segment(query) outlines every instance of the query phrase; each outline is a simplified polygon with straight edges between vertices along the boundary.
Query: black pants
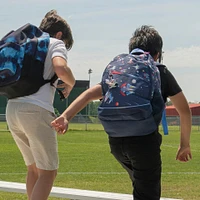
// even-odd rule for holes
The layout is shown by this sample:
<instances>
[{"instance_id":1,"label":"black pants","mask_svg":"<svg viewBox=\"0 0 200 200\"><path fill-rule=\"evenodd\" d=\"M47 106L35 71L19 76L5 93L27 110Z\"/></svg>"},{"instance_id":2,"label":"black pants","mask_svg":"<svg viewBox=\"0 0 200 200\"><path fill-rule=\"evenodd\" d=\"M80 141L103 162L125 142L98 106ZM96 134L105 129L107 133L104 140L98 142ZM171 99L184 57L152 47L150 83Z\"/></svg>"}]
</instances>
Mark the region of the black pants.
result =
<instances>
[{"instance_id":1,"label":"black pants","mask_svg":"<svg viewBox=\"0 0 200 200\"><path fill-rule=\"evenodd\" d=\"M134 200L159 200L161 195L161 157L160 152L161 152L160 148L162 141L162 137L157 131L147 136L122 137L118 138L109 137L109 141L111 152L118 161L126 170L128 172L133 184L133 194Z\"/></svg>"}]
</instances>

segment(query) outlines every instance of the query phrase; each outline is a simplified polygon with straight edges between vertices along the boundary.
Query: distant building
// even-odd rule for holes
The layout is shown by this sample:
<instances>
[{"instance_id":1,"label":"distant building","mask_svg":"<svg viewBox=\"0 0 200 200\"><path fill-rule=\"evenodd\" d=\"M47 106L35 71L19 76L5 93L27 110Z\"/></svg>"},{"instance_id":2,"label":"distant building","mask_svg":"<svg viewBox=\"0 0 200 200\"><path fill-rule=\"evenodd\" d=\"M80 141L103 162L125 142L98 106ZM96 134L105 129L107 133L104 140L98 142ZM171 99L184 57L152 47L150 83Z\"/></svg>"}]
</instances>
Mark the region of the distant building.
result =
<instances>
[{"instance_id":1,"label":"distant building","mask_svg":"<svg viewBox=\"0 0 200 200\"><path fill-rule=\"evenodd\" d=\"M68 106L69 105L84 91L89 88L89 81L87 80L76 80L76 81L75 85L70 94L68 98L63 101L60 100L60 96L59 96L56 91L56 93L54 101L54 108L55 108L60 112L58 113L62 113ZM86 115L87 115L87 107L85 108L81 111L80 112L81 114Z\"/></svg>"},{"instance_id":2,"label":"distant building","mask_svg":"<svg viewBox=\"0 0 200 200\"><path fill-rule=\"evenodd\" d=\"M3 97L5 96L0 96L0 114L5 114L6 110L5 112L7 103L7 98Z\"/></svg>"},{"instance_id":3,"label":"distant building","mask_svg":"<svg viewBox=\"0 0 200 200\"><path fill-rule=\"evenodd\" d=\"M175 107L172 105L170 106L166 106L166 113L168 124L169 125L180 125L180 120L178 112L177 112ZM192 114L192 125L196 125L200 126L200 104L189 104L190 109Z\"/></svg>"},{"instance_id":4,"label":"distant building","mask_svg":"<svg viewBox=\"0 0 200 200\"><path fill-rule=\"evenodd\" d=\"M189 104L190 110L191 108L192 116L200 116L200 104ZM172 105L170 106L166 106L166 116L179 116L178 112L177 112L175 107Z\"/></svg>"}]
</instances>

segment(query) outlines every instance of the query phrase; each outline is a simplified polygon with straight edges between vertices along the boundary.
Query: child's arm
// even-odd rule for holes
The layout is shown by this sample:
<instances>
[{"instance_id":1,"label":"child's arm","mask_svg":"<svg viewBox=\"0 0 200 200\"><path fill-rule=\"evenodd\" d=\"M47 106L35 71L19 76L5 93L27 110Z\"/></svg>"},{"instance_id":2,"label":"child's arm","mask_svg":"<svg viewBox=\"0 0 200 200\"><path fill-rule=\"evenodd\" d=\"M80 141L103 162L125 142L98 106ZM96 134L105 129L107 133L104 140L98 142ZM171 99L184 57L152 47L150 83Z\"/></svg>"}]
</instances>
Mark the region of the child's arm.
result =
<instances>
[{"instance_id":1,"label":"child's arm","mask_svg":"<svg viewBox=\"0 0 200 200\"><path fill-rule=\"evenodd\" d=\"M94 100L97 100L102 98L102 92L101 85L99 84L97 85L95 85L95 86L88 89L78 96L69 106L60 116L53 121L52 122L51 124L59 134L64 134L67 130L69 121L80 111L85 107L86 107L88 103Z\"/></svg>"},{"instance_id":2,"label":"child's arm","mask_svg":"<svg viewBox=\"0 0 200 200\"><path fill-rule=\"evenodd\" d=\"M180 137L180 146L177 153L176 159L183 162L187 162L188 160L192 158L190 146L190 142L191 126L191 112L188 104L183 92L179 92L179 93L171 97L170 98L178 113L179 113L180 119L180 132L181 130Z\"/></svg>"},{"instance_id":3,"label":"child's arm","mask_svg":"<svg viewBox=\"0 0 200 200\"><path fill-rule=\"evenodd\" d=\"M63 95L64 93L65 98L67 98L71 91L75 83L75 79L71 70L68 66L66 60L64 58L57 56L58 57L54 57L52 60L53 65L55 73L56 73L57 77L61 79L65 84L64 90L62 90Z\"/></svg>"}]
</instances>

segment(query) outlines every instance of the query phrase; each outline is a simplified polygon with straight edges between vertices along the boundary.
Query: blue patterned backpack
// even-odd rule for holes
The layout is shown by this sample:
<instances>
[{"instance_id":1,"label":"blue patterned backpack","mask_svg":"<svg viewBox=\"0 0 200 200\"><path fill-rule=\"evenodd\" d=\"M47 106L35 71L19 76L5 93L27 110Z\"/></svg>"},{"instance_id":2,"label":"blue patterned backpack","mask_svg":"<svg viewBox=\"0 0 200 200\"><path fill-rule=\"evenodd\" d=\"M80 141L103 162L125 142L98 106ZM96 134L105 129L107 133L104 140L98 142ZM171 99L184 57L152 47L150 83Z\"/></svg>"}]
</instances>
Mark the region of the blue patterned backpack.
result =
<instances>
[{"instance_id":1,"label":"blue patterned backpack","mask_svg":"<svg viewBox=\"0 0 200 200\"><path fill-rule=\"evenodd\" d=\"M49 34L41 31L40 29L35 26L30 24L26 24L15 31L10 32L0 40L0 95L6 96L9 100L10 99L18 97L25 96L32 94L38 91L41 86L47 83L53 80L44 80L43 76L44 68L44 64L47 53L50 40Z\"/></svg>"},{"instance_id":2,"label":"blue patterned backpack","mask_svg":"<svg viewBox=\"0 0 200 200\"><path fill-rule=\"evenodd\" d=\"M153 59L149 53L147 53L140 49L135 49L129 54L121 54L115 57L107 66L102 76L102 80L101 84L104 97L98 109L98 116L106 132L113 137L120 137L135 136L148 135L157 129L162 117L162 113L165 106L161 93L160 76L159 71Z\"/></svg>"}]
</instances>

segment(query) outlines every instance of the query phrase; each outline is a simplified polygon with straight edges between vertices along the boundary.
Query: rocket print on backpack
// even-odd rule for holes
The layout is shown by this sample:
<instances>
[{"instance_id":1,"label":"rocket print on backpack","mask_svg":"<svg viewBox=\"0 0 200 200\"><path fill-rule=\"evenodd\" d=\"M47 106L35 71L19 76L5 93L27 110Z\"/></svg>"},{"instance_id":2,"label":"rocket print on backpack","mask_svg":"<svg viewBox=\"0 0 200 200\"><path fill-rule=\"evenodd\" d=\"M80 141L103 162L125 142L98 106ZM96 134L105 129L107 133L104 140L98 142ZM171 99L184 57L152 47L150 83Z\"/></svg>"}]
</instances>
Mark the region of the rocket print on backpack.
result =
<instances>
[{"instance_id":1,"label":"rocket print on backpack","mask_svg":"<svg viewBox=\"0 0 200 200\"><path fill-rule=\"evenodd\" d=\"M111 132L115 134L119 132L118 122L127 121L131 125L126 127L128 129L132 126L131 130L133 135L144 135L149 133L149 131L155 131L157 127L161 120L163 110L165 106L161 93L160 78L159 71L153 59L150 54L143 51L139 49L135 49L129 54L123 54L119 55L112 60L108 65L105 70L102 76L102 89L104 97L98 109L98 114L106 132L109 134Z\"/></svg>"}]
</instances>

